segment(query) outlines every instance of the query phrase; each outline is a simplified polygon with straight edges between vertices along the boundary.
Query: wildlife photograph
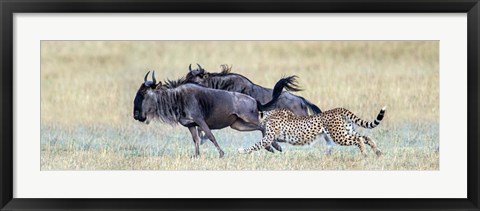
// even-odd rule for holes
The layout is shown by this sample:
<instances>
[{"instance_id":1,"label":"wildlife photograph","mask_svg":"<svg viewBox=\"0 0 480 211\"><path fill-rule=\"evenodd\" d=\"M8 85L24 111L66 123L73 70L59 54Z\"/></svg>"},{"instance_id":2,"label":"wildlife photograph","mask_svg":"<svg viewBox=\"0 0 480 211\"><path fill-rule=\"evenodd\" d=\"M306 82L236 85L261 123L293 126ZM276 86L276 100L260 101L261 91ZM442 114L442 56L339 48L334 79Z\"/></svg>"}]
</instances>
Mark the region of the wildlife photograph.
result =
<instances>
[{"instance_id":1,"label":"wildlife photograph","mask_svg":"<svg viewBox=\"0 0 480 211\"><path fill-rule=\"evenodd\" d=\"M41 44L41 102L40 170L45 171L146 170L171 171L341 171L350 170L371 171L438 171L440 166L439 107L439 41L170 41L106 41L43 40Z\"/></svg>"}]
</instances>

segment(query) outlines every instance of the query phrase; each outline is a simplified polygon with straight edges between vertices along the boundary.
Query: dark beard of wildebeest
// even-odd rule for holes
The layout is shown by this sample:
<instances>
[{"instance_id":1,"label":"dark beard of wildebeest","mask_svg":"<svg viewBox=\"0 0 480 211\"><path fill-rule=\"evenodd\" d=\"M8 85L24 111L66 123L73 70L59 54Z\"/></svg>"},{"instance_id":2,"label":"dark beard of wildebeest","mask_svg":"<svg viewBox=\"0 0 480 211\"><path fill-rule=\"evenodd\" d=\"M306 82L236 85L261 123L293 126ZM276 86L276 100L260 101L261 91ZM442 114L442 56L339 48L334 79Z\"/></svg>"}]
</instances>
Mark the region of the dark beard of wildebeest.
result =
<instances>
[{"instance_id":1,"label":"dark beard of wildebeest","mask_svg":"<svg viewBox=\"0 0 480 211\"><path fill-rule=\"evenodd\" d=\"M231 73L231 68L226 65L221 65L222 69L220 73L209 73L197 63L198 68L193 70L189 64L189 71L186 76L187 81L199 84L211 88L224 90L228 91L237 92L248 95L252 97L261 103L266 103L272 99L273 90L256 84L244 76L236 73ZM265 110L270 110L278 108L284 108L289 110L299 116L303 116L308 115L308 110L310 109L312 113L317 114L322 112L318 107L302 97L286 92L282 92L277 101ZM302 91L297 87L285 87L286 90L291 91ZM281 147L274 141L273 147L281 152ZM266 150L273 152L273 151L270 147ZM280 142L285 142L282 140L276 140ZM205 138L202 136L202 143Z\"/></svg>"},{"instance_id":2,"label":"dark beard of wildebeest","mask_svg":"<svg viewBox=\"0 0 480 211\"><path fill-rule=\"evenodd\" d=\"M199 139L197 127L204 131L209 140L213 143L219 152L221 158L225 154L218 144L211 130L216 129L221 129L229 126L235 130L244 131L249 131L260 130L264 137L265 131L259 121L259 112L275 103L278 99L284 87L290 86L296 81L293 76L280 79L276 84L274 88L272 100L265 104L258 103L255 99L247 95L239 93L207 88L197 84L189 83L182 79L175 81L167 81L163 86L161 82L156 83L155 72L152 73L152 81L147 80L149 72L145 76L144 81L138 90L134 100L134 108L133 115L135 120L148 123L153 119L158 119L166 123L174 125L178 123L189 129L195 146L195 157L199 156Z\"/></svg>"}]
</instances>

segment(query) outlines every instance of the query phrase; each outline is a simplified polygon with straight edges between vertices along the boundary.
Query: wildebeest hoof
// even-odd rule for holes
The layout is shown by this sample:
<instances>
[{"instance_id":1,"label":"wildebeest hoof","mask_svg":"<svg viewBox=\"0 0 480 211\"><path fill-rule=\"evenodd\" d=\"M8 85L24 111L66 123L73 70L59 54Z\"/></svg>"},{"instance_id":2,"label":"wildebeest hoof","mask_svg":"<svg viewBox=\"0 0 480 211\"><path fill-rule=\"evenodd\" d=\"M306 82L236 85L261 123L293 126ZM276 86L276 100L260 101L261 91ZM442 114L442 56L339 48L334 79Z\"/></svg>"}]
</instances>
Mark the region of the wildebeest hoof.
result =
<instances>
[{"instance_id":1,"label":"wildebeest hoof","mask_svg":"<svg viewBox=\"0 0 480 211\"><path fill-rule=\"evenodd\" d=\"M377 151L376 152L377 157L383 156L382 155L383 153L379 150Z\"/></svg>"},{"instance_id":2,"label":"wildebeest hoof","mask_svg":"<svg viewBox=\"0 0 480 211\"><path fill-rule=\"evenodd\" d=\"M224 153L225 152L221 151L220 152L219 158L223 158L224 157Z\"/></svg>"}]
</instances>

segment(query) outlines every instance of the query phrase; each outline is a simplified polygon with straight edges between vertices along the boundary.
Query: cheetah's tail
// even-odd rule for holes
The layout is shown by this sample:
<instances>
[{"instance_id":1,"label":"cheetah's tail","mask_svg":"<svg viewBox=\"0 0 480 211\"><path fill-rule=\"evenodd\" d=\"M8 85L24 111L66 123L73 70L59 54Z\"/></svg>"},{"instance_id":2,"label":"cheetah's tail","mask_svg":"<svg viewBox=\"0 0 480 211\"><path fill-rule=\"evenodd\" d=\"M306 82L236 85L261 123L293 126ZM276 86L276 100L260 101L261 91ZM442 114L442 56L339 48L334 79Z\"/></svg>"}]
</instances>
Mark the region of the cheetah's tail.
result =
<instances>
[{"instance_id":1,"label":"cheetah's tail","mask_svg":"<svg viewBox=\"0 0 480 211\"><path fill-rule=\"evenodd\" d=\"M351 112L350 113L349 118L356 124L362 127L372 129L370 128L374 128L379 125L385 115L386 107L385 105L380 111L377 116L375 120L372 122L370 122L363 120L356 116Z\"/></svg>"}]
</instances>

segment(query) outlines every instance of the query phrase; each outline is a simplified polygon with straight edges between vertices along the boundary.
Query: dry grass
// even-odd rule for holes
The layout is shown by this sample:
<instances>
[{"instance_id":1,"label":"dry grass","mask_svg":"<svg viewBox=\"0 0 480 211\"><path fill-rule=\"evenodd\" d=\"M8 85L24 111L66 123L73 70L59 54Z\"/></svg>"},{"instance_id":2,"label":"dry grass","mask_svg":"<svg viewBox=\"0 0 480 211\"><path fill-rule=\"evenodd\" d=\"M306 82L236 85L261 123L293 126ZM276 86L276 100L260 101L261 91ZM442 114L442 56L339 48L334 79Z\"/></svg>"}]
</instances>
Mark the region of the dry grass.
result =
<instances>
[{"instance_id":1,"label":"dry grass","mask_svg":"<svg viewBox=\"0 0 480 211\"><path fill-rule=\"evenodd\" d=\"M432 41L348 41L288 41L165 41L42 41L41 95L41 123L42 127L41 144L41 170L78 169L86 170L103 169L219 170L315 170L319 169L340 170L438 170L440 157L436 151L439 141L439 91L438 42ZM353 147L336 147L332 156L323 156L325 145L322 141L312 146L296 147L283 144L285 152L272 154L263 151L248 155L236 154L236 148L245 147L260 140L260 132L240 132L229 129L214 131L220 144L227 154L226 159L218 159L216 149L209 143L201 146L202 158L190 159L194 149L188 130L180 126L174 128L160 123L144 125L132 119L133 99L146 71L156 69L158 79L175 79L187 73L188 63L201 63L207 70L216 71L220 64L233 64L233 71L244 75L259 85L270 87L282 76L294 74L300 77L299 81L305 91L298 93L325 110L336 107L346 107L365 119L373 119L381 106L388 105L386 117L380 126L372 130L360 130L375 139L385 155L377 160L369 150L371 157L361 160L357 149Z\"/></svg>"}]
</instances>

